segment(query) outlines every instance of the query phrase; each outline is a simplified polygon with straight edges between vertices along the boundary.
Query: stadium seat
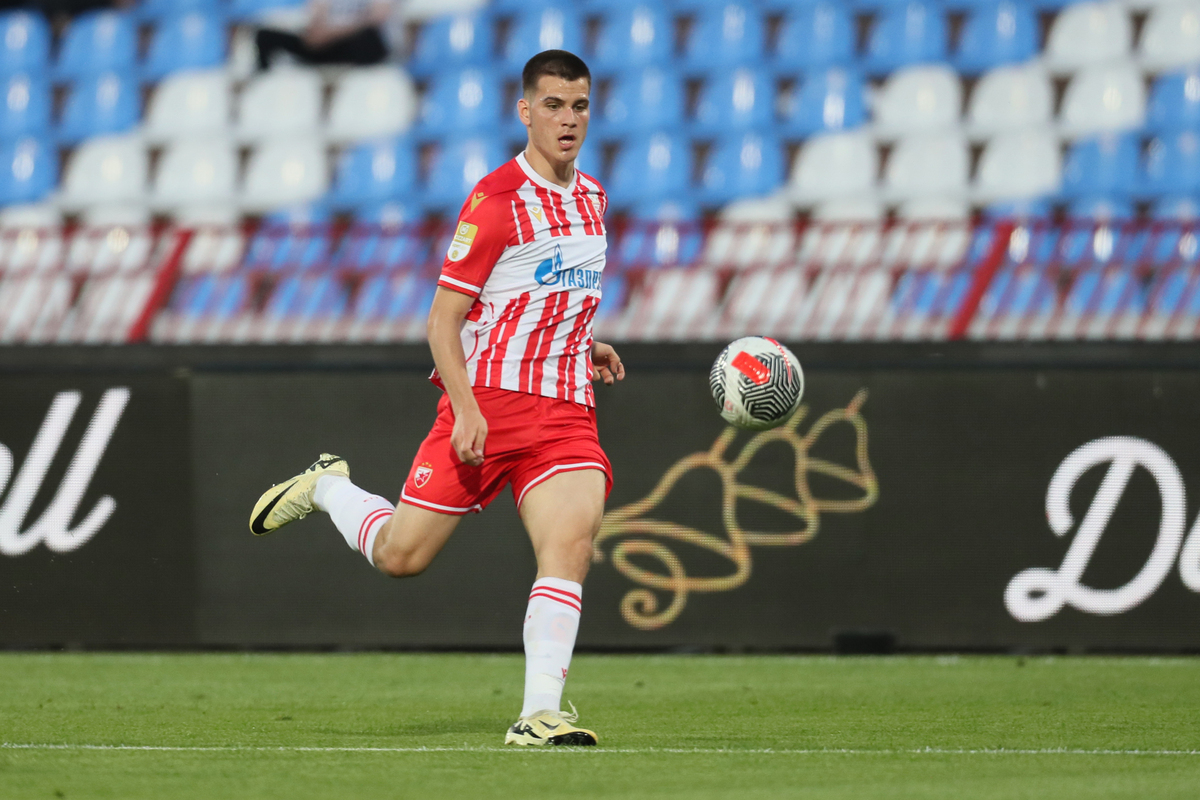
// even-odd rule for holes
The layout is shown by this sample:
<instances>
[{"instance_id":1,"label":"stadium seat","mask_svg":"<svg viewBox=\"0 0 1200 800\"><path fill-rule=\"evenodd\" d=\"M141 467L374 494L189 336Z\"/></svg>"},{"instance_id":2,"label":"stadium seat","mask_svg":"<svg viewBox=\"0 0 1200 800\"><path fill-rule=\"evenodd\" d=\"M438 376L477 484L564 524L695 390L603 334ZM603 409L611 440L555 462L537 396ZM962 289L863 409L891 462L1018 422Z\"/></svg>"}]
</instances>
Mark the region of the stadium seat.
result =
<instances>
[{"instance_id":1,"label":"stadium seat","mask_svg":"<svg viewBox=\"0 0 1200 800\"><path fill-rule=\"evenodd\" d=\"M851 65L854 61L854 23L851 14L842 3L831 0L817 0L813 2L799 3L789 8L783 18L778 35L773 65L779 73L804 73L821 67Z\"/></svg>"},{"instance_id":2,"label":"stadium seat","mask_svg":"<svg viewBox=\"0 0 1200 800\"><path fill-rule=\"evenodd\" d=\"M1048 67L1055 72L1070 72L1084 67L1127 57L1130 52L1133 38L1132 23L1127 9L1121 2L1084 2L1068 6L1055 20L1048 37L1045 52L1045 60Z\"/></svg>"},{"instance_id":3,"label":"stadium seat","mask_svg":"<svg viewBox=\"0 0 1200 800\"><path fill-rule=\"evenodd\" d=\"M750 197L761 197L777 191L785 182L786 166L782 144L775 137L752 132L720 141L710 154L701 181L701 197L711 204L724 204L734 200Z\"/></svg>"},{"instance_id":4,"label":"stadium seat","mask_svg":"<svg viewBox=\"0 0 1200 800\"><path fill-rule=\"evenodd\" d=\"M883 188L886 196L896 200L939 198L960 198L966 195L970 169L970 154L966 140L956 132L914 134L900 139L891 153L886 165Z\"/></svg>"},{"instance_id":5,"label":"stadium seat","mask_svg":"<svg viewBox=\"0 0 1200 800\"><path fill-rule=\"evenodd\" d=\"M681 63L682 68L694 73L708 73L762 62L766 46L766 29L762 15L756 4L742 0L728 0L723 3L708 5L698 11L687 40Z\"/></svg>"},{"instance_id":6,"label":"stadium seat","mask_svg":"<svg viewBox=\"0 0 1200 800\"><path fill-rule=\"evenodd\" d=\"M226 35L223 23L219 17L193 12L165 18L159 24L153 37L143 69L143 76L148 80L158 80L171 73L180 71L209 69L222 66L226 57Z\"/></svg>"},{"instance_id":7,"label":"stadium seat","mask_svg":"<svg viewBox=\"0 0 1200 800\"><path fill-rule=\"evenodd\" d=\"M818 133L856 128L866 123L867 110L864 81L856 71L839 67L830 67L806 73L785 98L783 104L783 119L779 131L786 136L806 137Z\"/></svg>"},{"instance_id":8,"label":"stadium seat","mask_svg":"<svg viewBox=\"0 0 1200 800\"><path fill-rule=\"evenodd\" d=\"M145 120L144 134L149 142L160 143L183 138L226 136L231 132L231 113L232 97L229 77L223 69L177 73L166 78L157 85L149 103Z\"/></svg>"},{"instance_id":9,"label":"stadium seat","mask_svg":"<svg viewBox=\"0 0 1200 800\"><path fill-rule=\"evenodd\" d=\"M45 136L50 132L51 124L52 96L50 86L39 77L26 73L15 73L1 79L0 88L3 92L5 101L0 111L0 140L9 140L26 135Z\"/></svg>"},{"instance_id":10,"label":"stadium seat","mask_svg":"<svg viewBox=\"0 0 1200 800\"><path fill-rule=\"evenodd\" d=\"M491 72L477 69L465 69L460 71L449 71L435 78L427 91L422 107L421 122L417 134L438 136L451 135L461 136L477 132L494 132L502 123L503 90L497 79Z\"/></svg>"},{"instance_id":11,"label":"stadium seat","mask_svg":"<svg viewBox=\"0 0 1200 800\"><path fill-rule=\"evenodd\" d=\"M1142 30L1139 46L1139 53L1142 66L1148 70L1159 71L1176 69L1200 65L1200 0L1175 0L1152 10Z\"/></svg>"},{"instance_id":12,"label":"stadium seat","mask_svg":"<svg viewBox=\"0 0 1200 800\"><path fill-rule=\"evenodd\" d=\"M958 128L962 105L962 93L958 75L947 65L920 65L903 68L891 74L876 97L874 131L878 137L891 138L915 132L954 129Z\"/></svg>"},{"instance_id":13,"label":"stadium seat","mask_svg":"<svg viewBox=\"0 0 1200 800\"><path fill-rule=\"evenodd\" d=\"M7 75L18 72L44 76L49 60L51 33L45 18L38 14L25 11L0 12L0 74Z\"/></svg>"},{"instance_id":14,"label":"stadium seat","mask_svg":"<svg viewBox=\"0 0 1200 800\"><path fill-rule=\"evenodd\" d=\"M362 144L342 154L333 188L329 197L329 204L336 209L351 209L361 206L406 199L412 194L417 182L417 154L410 141L400 140Z\"/></svg>"},{"instance_id":15,"label":"stadium seat","mask_svg":"<svg viewBox=\"0 0 1200 800\"><path fill-rule=\"evenodd\" d=\"M966 74L976 74L1004 64L1023 62L1035 56L1038 50L1038 22L1034 9L1022 0L990 0L971 8L963 29L954 61L957 68Z\"/></svg>"},{"instance_id":16,"label":"stadium seat","mask_svg":"<svg viewBox=\"0 0 1200 800\"><path fill-rule=\"evenodd\" d=\"M258 75L245 85L239 98L237 132L238 138L245 142L259 142L282 136L312 136L320 130L323 88L320 76L315 69L288 67L280 67Z\"/></svg>"},{"instance_id":17,"label":"stadium seat","mask_svg":"<svg viewBox=\"0 0 1200 800\"><path fill-rule=\"evenodd\" d=\"M228 12L231 19L235 21L254 21L276 12L303 9L308 0L231 0L228 6Z\"/></svg>"},{"instance_id":18,"label":"stadium seat","mask_svg":"<svg viewBox=\"0 0 1200 800\"><path fill-rule=\"evenodd\" d=\"M293 138L267 140L253 153L248 166L241 199L242 206L252 212L264 212L315 201L327 192L329 180L323 145L316 137L297 137Z\"/></svg>"},{"instance_id":19,"label":"stadium seat","mask_svg":"<svg viewBox=\"0 0 1200 800\"><path fill-rule=\"evenodd\" d=\"M985 138L997 133L1026 128L1048 126L1052 120L1054 101L1054 91L1049 76L1037 63L1000 67L985 74L980 80L973 91L968 111L966 128L969 135Z\"/></svg>"},{"instance_id":20,"label":"stadium seat","mask_svg":"<svg viewBox=\"0 0 1200 800\"><path fill-rule=\"evenodd\" d=\"M1146 106L1145 87L1141 74L1134 65L1128 62L1092 66L1080 70L1071 81L1064 96L1060 118L1060 128L1066 136L1083 136L1109 131L1127 130L1141 127L1145 120Z\"/></svg>"},{"instance_id":21,"label":"stadium seat","mask_svg":"<svg viewBox=\"0 0 1200 800\"><path fill-rule=\"evenodd\" d=\"M507 161L509 156L495 139L481 138L457 138L445 139L440 142L433 159L425 189L420 198L426 208L457 213L478 181Z\"/></svg>"},{"instance_id":22,"label":"stadium seat","mask_svg":"<svg viewBox=\"0 0 1200 800\"><path fill-rule=\"evenodd\" d=\"M492 59L492 17L486 13L460 13L435 18L424 24L417 35L412 57L409 63L412 73L422 76L465 67L481 67L490 63Z\"/></svg>"},{"instance_id":23,"label":"stadium seat","mask_svg":"<svg viewBox=\"0 0 1200 800\"><path fill-rule=\"evenodd\" d=\"M848 199L855 200L873 197L876 191L876 179L879 169L879 156L873 140L867 132L859 131L826 134L810 138L795 156L788 191L796 203L811 204L831 200Z\"/></svg>"},{"instance_id":24,"label":"stadium seat","mask_svg":"<svg viewBox=\"0 0 1200 800\"><path fill-rule=\"evenodd\" d=\"M1096 137L1080 140L1073 144L1067 156L1063 171L1062 195L1068 198L1081 198L1100 195L1119 197L1127 197L1136 190L1140 147L1137 138L1128 134L1107 134Z\"/></svg>"},{"instance_id":25,"label":"stadium seat","mask_svg":"<svg viewBox=\"0 0 1200 800\"><path fill-rule=\"evenodd\" d=\"M743 67L723 72L709 80L702 92L697 106L694 127L696 133L709 136L744 130L760 130L770 127L774 121L775 103L773 82L764 70Z\"/></svg>"},{"instance_id":26,"label":"stadium seat","mask_svg":"<svg viewBox=\"0 0 1200 800\"><path fill-rule=\"evenodd\" d=\"M833 200L823 202L814 207L812 214L813 221L820 223L854 224L882 222L886 215L886 210L882 202L876 198L864 197Z\"/></svg>"},{"instance_id":27,"label":"stadium seat","mask_svg":"<svg viewBox=\"0 0 1200 800\"><path fill-rule=\"evenodd\" d=\"M1184 131L1161 135L1152 140L1147 149L1141 176L1141 189L1144 196L1181 195L1193 195L1200 191L1200 131Z\"/></svg>"},{"instance_id":28,"label":"stadium seat","mask_svg":"<svg viewBox=\"0 0 1200 800\"><path fill-rule=\"evenodd\" d=\"M1185 222L1193 222L1200 219L1200 201L1191 196L1171 196L1160 198L1154 202L1150 210L1150 217L1155 220L1167 220Z\"/></svg>"},{"instance_id":29,"label":"stadium seat","mask_svg":"<svg viewBox=\"0 0 1200 800\"><path fill-rule=\"evenodd\" d=\"M75 80L98 72L115 71L130 75L135 69L137 60L137 26L132 14L107 11L83 13L75 19L65 33L55 66L55 73L60 79Z\"/></svg>"},{"instance_id":30,"label":"stadium seat","mask_svg":"<svg viewBox=\"0 0 1200 800\"><path fill-rule=\"evenodd\" d=\"M392 66L358 67L340 78L333 97L328 127L328 136L331 141L342 143L393 136L407 131L416 119L418 108L417 93L408 75Z\"/></svg>"},{"instance_id":31,"label":"stadium seat","mask_svg":"<svg viewBox=\"0 0 1200 800\"><path fill-rule=\"evenodd\" d=\"M642 69L618 74L613 80L599 111L592 119L590 132L603 138L626 136L635 132L677 128L684 124L685 94L683 82L670 68L647 67Z\"/></svg>"},{"instance_id":32,"label":"stadium seat","mask_svg":"<svg viewBox=\"0 0 1200 800\"><path fill-rule=\"evenodd\" d=\"M966 222L970 216L970 206L965 200L948 197L924 197L905 201L897 208L897 217L901 220L907 222Z\"/></svg>"},{"instance_id":33,"label":"stadium seat","mask_svg":"<svg viewBox=\"0 0 1200 800\"><path fill-rule=\"evenodd\" d=\"M672 19L659 4L639 4L614 8L604 19L596 45L592 68L595 73L614 73L632 68L653 65L665 65L671 61L674 31Z\"/></svg>"},{"instance_id":34,"label":"stadium seat","mask_svg":"<svg viewBox=\"0 0 1200 800\"><path fill-rule=\"evenodd\" d=\"M94 136L127 132L140 122L140 91L135 81L119 73L108 72L81 79L72 86L63 112L63 116L58 132L59 139L65 143L75 143Z\"/></svg>"},{"instance_id":35,"label":"stadium seat","mask_svg":"<svg viewBox=\"0 0 1200 800\"><path fill-rule=\"evenodd\" d=\"M0 206L35 203L47 197L58 184L58 160L56 152L46 143L34 137L4 138L0 142Z\"/></svg>"},{"instance_id":36,"label":"stadium seat","mask_svg":"<svg viewBox=\"0 0 1200 800\"><path fill-rule=\"evenodd\" d=\"M509 29L503 48L501 61L504 69L513 74L519 74L528 59L540 52L549 49L561 49L577 53L583 52L584 29L583 20L570 6L552 5L525 7L524 3Z\"/></svg>"},{"instance_id":37,"label":"stadium seat","mask_svg":"<svg viewBox=\"0 0 1200 800\"><path fill-rule=\"evenodd\" d=\"M216 17L223 16L225 3L221 0L140 0L137 9L139 15L146 19L153 20L162 20L184 13L196 12Z\"/></svg>"},{"instance_id":38,"label":"stadium seat","mask_svg":"<svg viewBox=\"0 0 1200 800\"><path fill-rule=\"evenodd\" d=\"M1147 129L1153 132L1164 133L1182 130L1200 130L1200 68L1186 72L1167 74L1158 78L1152 86L1147 115Z\"/></svg>"},{"instance_id":39,"label":"stadium seat","mask_svg":"<svg viewBox=\"0 0 1200 800\"><path fill-rule=\"evenodd\" d=\"M940 5L930 0L911 0L903 3L884 7L871 33L863 63L865 70L873 74L887 73L906 65L943 61L947 59L947 33L946 21Z\"/></svg>"},{"instance_id":40,"label":"stadium seat","mask_svg":"<svg viewBox=\"0 0 1200 800\"><path fill-rule=\"evenodd\" d=\"M795 257L796 228L793 224L793 211L785 196L777 194L768 197L752 198L732 202L722 208L718 219L706 239L701 262L715 266L729 266L740 269L758 266L777 266Z\"/></svg>"},{"instance_id":41,"label":"stadium seat","mask_svg":"<svg viewBox=\"0 0 1200 800\"><path fill-rule=\"evenodd\" d=\"M237 153L232 142L217 136L180 141L172 144L166 149L158 165L152 200L154 205L161 210L170 211L187 206L212 207L235 204L238 163Z\"/></svg>"},{"instance_id":42,"label":"stadium seat","mask_svg":"<svg viewBox=\"0 0 1200 800\"><path fill-rule=\"evenodd\" d=\"M614 262L622 267L658 267L693 263L699 253L703 238L699 209L689 201L657 200L634 205L629 212L629 218L633 223L623 229L613 252ZM606 282L605 293L610 288Z\"/></svg>"},{"instance_id":43,"label":"stadium seat","mask_svg":"<svg viewBox=\"0 0 1200 800\"><path fill-rule=\"evenodd\" d=\"M1050 218L1052 211L1051 203L1044 199L1023 199L996 202L988 205L984 212L984 218L988 220L1008 219L1021 221L1040 220L1046 220Z\"/></svg>"},{"instance_id":44,"label":"stadium seat","mask_svg":"<svg viewBox=\"0 0 1200 800\"><path fill-rule=\"evenodd\" d=\"M1031 129L999 134L989 141L979 161L974 195L982 202L989 203L1041 198L1059 191L1061 180L1061 155L1057 138L1049 128Z\"/></svg>"},{"instance_id":45,"label":"stadium seat","mask_svg":"<svg viewBox=\"0 0 1200 800\"><path fill-rule=\"evenodd\" d=\"M86 141L75 150L67 166L63 184L62 206L66 209L81 210L85 208L107 204L141 205L145 203L147 190L148 160L144 145L136 135L98 137Z\"/></svg>"},{"instance_id":46,"label":"stadium seat","mask_svg":"<svg viewBox=\"0 0 1200 800\"><path fill-rule=\"evenodd\" d=\"M1136 216L1131 202L1122 199L1105 197L1096 197L1078 200L1071 203L1067 211L1067 216L1072 219L1089 220L1100 222L1119 222L1131 220Z\"/></svg>"},{"instance_id":47,"label":"stadium seat","mask_svg":"<svg viewBox=\"0 0 1200 800\"><path fill-rule=\"evenodd\" d=\"M623 146L617 156L607 189L614 206L628 206L649 201L675 199L687 195L692 173L692 154L688 141L663 131L634 141Z\"/></svg>"}]
</instances>

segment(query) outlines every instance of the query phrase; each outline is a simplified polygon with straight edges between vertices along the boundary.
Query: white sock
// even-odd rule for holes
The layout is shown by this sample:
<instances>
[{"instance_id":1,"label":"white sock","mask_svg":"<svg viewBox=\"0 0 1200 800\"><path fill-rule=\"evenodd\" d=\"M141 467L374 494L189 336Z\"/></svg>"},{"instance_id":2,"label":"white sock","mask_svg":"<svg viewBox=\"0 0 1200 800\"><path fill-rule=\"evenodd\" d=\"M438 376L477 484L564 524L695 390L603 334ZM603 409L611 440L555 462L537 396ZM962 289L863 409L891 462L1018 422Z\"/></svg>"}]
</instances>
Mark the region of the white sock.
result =
<instances>
[{"instance_id":1,"label":"white sock","mask_svg":"<svg viewBox=\"0 0 1200 800\"><path fill-rule=\"evenodd\" d=\"M320 510L326 511L351 548L361 553L374 565L372 556L373 548L378 532L394 512L394 505L380 496L371 494L356 486L343 476L325 475L318 479L314 494L314 505Z\"/></svg>"},{"instance_id":2,"label":"white sock","mask_svg":"<svg viewBox=\"0 0 1200 800\"><path fill-rule=\"evenodd\" d=\"M582 588L580 584L572 581L550 577L536 581L531 592L524 625L524 642L526 658L526 671L524 701L521 713L522 717L544 710L558 711L580 621Z\"/></svg>"}]
</instances>

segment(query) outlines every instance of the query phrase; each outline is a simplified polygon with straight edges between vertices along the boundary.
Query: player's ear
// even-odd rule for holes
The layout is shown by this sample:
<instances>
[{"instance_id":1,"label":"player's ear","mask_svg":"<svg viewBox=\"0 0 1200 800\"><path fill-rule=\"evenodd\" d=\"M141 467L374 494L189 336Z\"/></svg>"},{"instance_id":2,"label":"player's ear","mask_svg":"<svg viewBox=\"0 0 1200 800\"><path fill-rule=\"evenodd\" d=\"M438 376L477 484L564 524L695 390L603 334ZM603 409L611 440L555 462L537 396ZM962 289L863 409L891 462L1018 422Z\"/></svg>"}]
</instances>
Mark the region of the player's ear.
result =
<instances>
[{"instance_id":1,"label":"player's ear","mask_svg":"<svg viewBox=\"0 0 1200 800\"><path fill-rule=\"evenodd\" d=\"M517 105L518 115L522 123L527 126L531 125L530 105L525 97L518 98Z\"/></svg>"}]
</instances>

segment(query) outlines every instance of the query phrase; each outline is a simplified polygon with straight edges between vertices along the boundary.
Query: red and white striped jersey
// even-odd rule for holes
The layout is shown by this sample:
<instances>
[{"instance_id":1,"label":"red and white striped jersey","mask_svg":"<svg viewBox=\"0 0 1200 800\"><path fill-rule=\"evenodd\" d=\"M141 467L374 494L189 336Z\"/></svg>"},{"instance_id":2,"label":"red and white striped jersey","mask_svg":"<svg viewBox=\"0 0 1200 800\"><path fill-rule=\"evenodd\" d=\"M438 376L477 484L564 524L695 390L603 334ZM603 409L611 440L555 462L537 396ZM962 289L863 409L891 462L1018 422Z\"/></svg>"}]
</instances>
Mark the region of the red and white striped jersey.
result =
<instances>
[{"instance_id":1,"label":"red and white striped jersey","mask_svg":"<svg viewBox=\"0 0 1200 800\"><path fill-rule=\"evenodd\" d=\"M603 217L608 202L605 192L595 179L577 170L570 186L563 188L544 179L533 170L522 153L480 181L463 206L438 285L477 298L461 332L468 373L473 386L490 387L558 398L594 406L590 352L593 342L593 321L601 296L601 278L605 263L606 239Z\"/></svg>"}]
</instances>

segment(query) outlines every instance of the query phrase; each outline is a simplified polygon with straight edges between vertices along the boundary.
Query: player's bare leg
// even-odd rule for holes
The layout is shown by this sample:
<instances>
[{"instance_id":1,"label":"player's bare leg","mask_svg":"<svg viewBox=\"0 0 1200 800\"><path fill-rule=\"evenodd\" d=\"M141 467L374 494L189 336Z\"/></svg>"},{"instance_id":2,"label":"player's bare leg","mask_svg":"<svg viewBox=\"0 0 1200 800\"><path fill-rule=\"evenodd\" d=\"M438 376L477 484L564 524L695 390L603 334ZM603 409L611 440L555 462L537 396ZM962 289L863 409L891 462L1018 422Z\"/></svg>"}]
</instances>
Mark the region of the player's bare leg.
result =
<instances>
[{"instance_id":1,"label":"player's bare leg","mask_svg":"<svg viewBox=\"0 0 1200 800\"><path fill-rule=\"evenodd\" d=\"M561 698L576 638L582 606L582 583L590 565L592 543L602 520L605 495L605 474L597 470L580 470L558 474L529 490L519 508L538 561L538 575L529 600L524 629L526 676L524 702L520 718L507 733L506 743L529 745L593 745L598 742L594 732L575 727L576 715L561 713Z\"/></svg>"},{"instance_id":2,"label":"player's bare leg","mask_svg":"<svg viewBox=\"0 0 1200 800\"><path fill-rule=\"evenodd\" d=\"M381 528L373 545L371 561L384 574L398 578L418 575L425 570L444 546L461 520L461 516L441 513L403 503L396 505L395 512Z\"/></svg>"}]
</instances>

